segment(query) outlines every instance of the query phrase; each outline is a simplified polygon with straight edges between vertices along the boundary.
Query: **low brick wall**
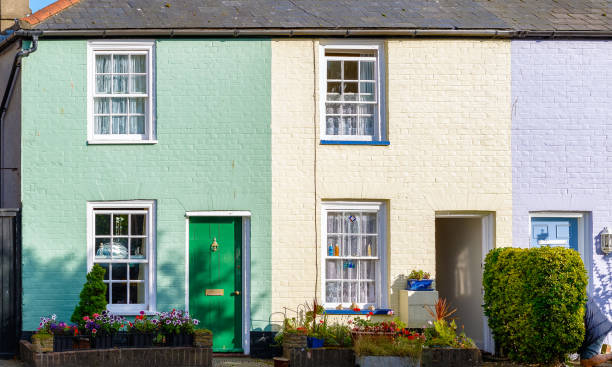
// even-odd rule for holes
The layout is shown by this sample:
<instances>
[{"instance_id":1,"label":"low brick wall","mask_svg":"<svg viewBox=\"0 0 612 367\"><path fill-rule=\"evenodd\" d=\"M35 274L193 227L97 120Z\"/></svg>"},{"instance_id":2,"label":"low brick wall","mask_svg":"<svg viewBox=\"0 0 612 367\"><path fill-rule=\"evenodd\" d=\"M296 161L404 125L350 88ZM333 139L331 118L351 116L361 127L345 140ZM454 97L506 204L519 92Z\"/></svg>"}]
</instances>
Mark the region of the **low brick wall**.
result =
<instances>
[{"instance_id":1,"label":"low brick wall","mask_svg":"<svg viewBox=\"0 0 612 367\"><path fill-rule=\"evenodd\" d=\"M34 353L31 342L20 340L20 357L28 367L80 367L84 366L93 367L152 367L156 366L181 367L187 366L212 367L212 348L175 347L169 348L164 347L150 348L95 349L64 352L42 353Z\"/></svg>"}]
</instances>

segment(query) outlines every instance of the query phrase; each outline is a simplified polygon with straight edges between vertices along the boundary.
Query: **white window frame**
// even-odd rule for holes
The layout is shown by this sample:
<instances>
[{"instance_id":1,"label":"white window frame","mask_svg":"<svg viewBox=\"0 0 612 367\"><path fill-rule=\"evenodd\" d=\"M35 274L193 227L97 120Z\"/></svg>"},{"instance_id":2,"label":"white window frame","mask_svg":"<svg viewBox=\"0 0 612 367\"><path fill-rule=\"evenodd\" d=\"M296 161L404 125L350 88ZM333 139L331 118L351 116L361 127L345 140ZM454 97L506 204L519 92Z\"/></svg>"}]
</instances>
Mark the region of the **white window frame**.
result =
<instances>
[{"instance_id":1,"label":"white window frame","mask_svg":"<svg viewBox=\"0 0 612 367\"><path fill-rule=\"evenodd\" d=\"M138 40L134 41L118 40L89 40L87 44L88 55L87 60L87 140L88 144L153 144L157 143L156 138L155 115L155 52L154 41L150 40ZM145 135L129 134L94 134L94 97L96 96L95 89L96 82L95 77L95 57L98 53L103 54L108 53L119 54L138 53L147 55L147 100L145 106ZM121 97L134 97L143 98L142 94L122 94Z\"/></svg>"},{"instance_id":2,"label":"white window frame","mask_svg":"<svg viewBox=\"0 0 612 367\"><path fill-rule=\"evenodd\" d=\"M376 303L372 305L378 309L388 308L388 292L387 265L388 261L387 240L387 217L386 206L384 202L343 202L323 202L321 205L321 235L320 242L321 255L320 262L321 266L320 274L321 284L320 294L323 301L323 306L327 309L335 309L339 303L330 303L326 302L326 262L328 252L327 241L327 216L329 212L346 211L377 212L378 252L379 261L375 271L376 297ZM365 308L371 305L366 303L356 303L361 308ZM350 307L351 303L341 303L344 308Z\"/></svg>"},{"instance_id":3,"label":"white window frame","mask_svg":"<svg viewBox=\"0 0 612 367\"><path fill-rule=\"evenodd\" d=\"M385 67L386 63L384 55L384 42L378 41L337 41L332 40L321 42L319 48L319 108L320 132L321 140L344 141L384 141L387 139L386 108L386 86ZM375 51L376 65L375 71L377 104L376 113L376 118L374 122L374 135L328 135L326 129L327 65L327 60L334 56L326 56L326 50L333 50L337 51L348 50L354 50Z\"/></svg>"},{"instance_id":4,"label":"white window frame","mask_svg":"<svg viewBox=\"0 0 612 367\"><path fill-rule=\"evenodd\" d=\"M107 309L114 313L122 315L137 315L141 311L148 313L154 313L156 309L156 204L154 200L136 200L132 201L119 201L87 202L87 265L88 273L93 268L95 253L95 213L113 208L112 212L137 211L141 211L145 210L148 212L147 221L148 235L147 254L148 261L135 261L126 259L124 262L128 263L141 262L148 264L146 278L145 298L146 304L134 304L116 305L108 304Z\"/></svg>"}]
</instances>

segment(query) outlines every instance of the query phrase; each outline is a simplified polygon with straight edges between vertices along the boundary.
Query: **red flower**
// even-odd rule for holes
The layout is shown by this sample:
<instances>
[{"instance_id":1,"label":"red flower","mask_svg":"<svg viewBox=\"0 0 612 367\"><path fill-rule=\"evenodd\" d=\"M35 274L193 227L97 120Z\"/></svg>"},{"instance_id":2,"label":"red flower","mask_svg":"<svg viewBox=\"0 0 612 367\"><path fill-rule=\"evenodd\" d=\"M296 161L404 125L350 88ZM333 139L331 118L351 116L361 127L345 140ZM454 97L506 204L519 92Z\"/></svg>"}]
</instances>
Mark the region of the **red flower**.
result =
<instances>
[{"instance_id":1,"label":"red flower","mask_svg":"<svg viewBox=\"0 0 612 367\"><path fill-rule=\"evenodd\" d=\"M374 315L372 311L371 310L368 314L368 316L373 316Z\"/></svg>"},{"instance_id":2,"label":"red flower","mask_svg":"<svg viewBox=\"0 0 612 367\"><path fill-rule=\"evenodd\" d=\"M353 311L355 312L357 312L362 311L358 308L354 308Z\"/></svg>"},{"instance_id":3,"label":"red flower","mask_svg":"<svg viewBox=\"0 0 612 367\"><path fill-rule=\"evenodd\" d=\"M409 335L406 337L410 340L414 340L415 338L415 336L413 335Z\"/></svg>"},{"instance_id":4,"label":"red flower","mask_svg":"<svg viewBox=\"0 0 612 367\"><path fill-rule=\"evenodd\" d=\"M83 319L84 321L88 321L89 319L89 317L88 316L84 316Z\"/></svg>"},{"instance_id":5,"label":"red flower","mask_svg":"<svg viewBox=\"0 0 612 367\"><path fill-rule=\"evenodd\" d=\"M92 329L92 333L95 334L97 333L97 329L93 328L95 329Z\"/></svg>"}]
</instances>

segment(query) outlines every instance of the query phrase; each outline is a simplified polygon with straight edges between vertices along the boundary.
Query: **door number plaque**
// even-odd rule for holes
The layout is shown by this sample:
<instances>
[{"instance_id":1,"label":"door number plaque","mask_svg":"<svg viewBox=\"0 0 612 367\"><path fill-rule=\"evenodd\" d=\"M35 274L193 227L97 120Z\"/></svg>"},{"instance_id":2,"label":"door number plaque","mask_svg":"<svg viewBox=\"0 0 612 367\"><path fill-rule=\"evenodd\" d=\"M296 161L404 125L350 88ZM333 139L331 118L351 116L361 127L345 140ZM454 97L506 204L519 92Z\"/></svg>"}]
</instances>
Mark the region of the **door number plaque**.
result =
<instances>
[{"instance_id":1,"label":"door number plaque","mask_svg":"<svg viewBox=\"0 0 612 367\"><path fill-rule=\"evenodd\" d=\"M224 294L224 289L206 289L205 291L205 295L208 296L223 296Z\"/></svg>"}]
</instances>

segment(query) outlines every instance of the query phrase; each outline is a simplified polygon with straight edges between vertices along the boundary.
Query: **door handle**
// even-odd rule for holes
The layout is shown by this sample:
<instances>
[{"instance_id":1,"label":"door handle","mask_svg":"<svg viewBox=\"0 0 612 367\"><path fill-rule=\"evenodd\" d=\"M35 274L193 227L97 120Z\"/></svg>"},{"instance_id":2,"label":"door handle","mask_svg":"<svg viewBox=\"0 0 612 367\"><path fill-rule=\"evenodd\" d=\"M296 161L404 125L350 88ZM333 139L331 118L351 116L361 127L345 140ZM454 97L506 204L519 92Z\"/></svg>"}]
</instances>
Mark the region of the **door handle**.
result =
<instances>
[{"instance_id":1,"label":"door handle","mask_svg":"<svg viewBox=\"0 0 612 367\"><path fill-rule=\"evenodd\" d=\"M235 291L231 293L230 296L238 296L240 295L240 291Z\"/></svg>"}]
</instances>

